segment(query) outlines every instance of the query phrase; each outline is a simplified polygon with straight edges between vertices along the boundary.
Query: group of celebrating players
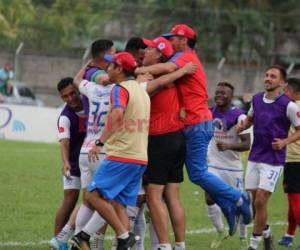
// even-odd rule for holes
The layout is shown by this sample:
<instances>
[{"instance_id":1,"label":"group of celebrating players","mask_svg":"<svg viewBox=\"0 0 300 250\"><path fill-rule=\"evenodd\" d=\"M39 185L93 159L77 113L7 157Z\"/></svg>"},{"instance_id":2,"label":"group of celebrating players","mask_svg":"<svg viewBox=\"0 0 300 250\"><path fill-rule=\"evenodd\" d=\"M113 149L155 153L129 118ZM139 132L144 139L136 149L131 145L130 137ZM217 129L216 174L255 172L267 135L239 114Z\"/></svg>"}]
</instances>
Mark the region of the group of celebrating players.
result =
<instances>
[{"instance_id":1,"label":"group of celebrating players","mask_svg":"<svg viewBox=\"0 0 300 250\"><path fill-rule=\"evenodd\" d=\"M145 210L149 211L151 244L151 250L172 250L168 227L170 219L175 239L174 250L186 250L185 235L186 231L185 212L180 200L180 185L183 181L183 168L185 164L190 181L204 189L209 216L218 233L211 244L210 248L219 248L224 240L235 233L238 227L241 249L247 250L257 249L262 238L265 250L274 250L271 228L267 223L267 203L285 166L285 186L293 196L289 198L289 218L293 218L293 224L278 244L291 243L297 226L300 222L292 204L299 200L297 186L295 165L300 161L298 140L300 136L300 110L296 102L300 96L300 80L295 78L286 79L286 71L280 66L274 65L267 68L264 80L266 91L254 95L248 112L232 105L234 86L226 81L218 83L215 93L215 105L209 109L205 72L194 48L197 40L196 33L189 25L181 24L174 26L170 32L151 40L136 37L129 40L124 51L117 54L111 40L96 40L91 47L92 59L72 78L62 78L57 87L62 99L66 104L58 120L58 130L63 164L64 186L64 200L56 216L54 237L50 242L52 249L93 249L104 249L103 241L107 225L111 226L115 233L111 249L123 250L135 247L139 250L144 250ZM240 153L250 150L245 179ZM254 219L253 232L248 243L246 226ZM76 205L81 188L84 198L80 205ZM229 228L227 233L222 220L222 213L225 217ZM286 147L291 144L287 159L286 163ZM289 133L290 126L294 130Z\"/></svg>"}]
</instances>

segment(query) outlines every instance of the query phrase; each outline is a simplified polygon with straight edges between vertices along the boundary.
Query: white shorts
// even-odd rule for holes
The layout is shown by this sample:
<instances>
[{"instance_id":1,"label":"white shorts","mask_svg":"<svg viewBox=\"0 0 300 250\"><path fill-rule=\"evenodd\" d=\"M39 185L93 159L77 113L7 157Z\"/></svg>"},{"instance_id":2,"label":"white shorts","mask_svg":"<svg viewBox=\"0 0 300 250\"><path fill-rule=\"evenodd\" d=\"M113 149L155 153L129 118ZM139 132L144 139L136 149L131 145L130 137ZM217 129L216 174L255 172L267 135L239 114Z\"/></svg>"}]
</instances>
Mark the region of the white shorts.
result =
<instances>
[{"instance_id":1,"label":"white shorts","mask_svg":"<svg viewBox=\"0 0 300 250\"><path fill-rule=\"evenodd\" d=\"M80 177L75 176L71 176L70 180L69 178L68 180L64 175L63 178L63 186L64 190L73 189L79 189L80 191L81 187L81 182Z\"/></svg>"},{"instance_id":2,"label":"white shorts","mask_svg":"<svg viewBox=\"0 0 300 250\"><path fill-rule=\"evenodd\" d=\"M228 184L242 191L244 190L244 183L243 170L226 169L215 167L211 167L212 166L208 167L208 172L212 173L220 178Z\"/></svg>"},{"instance_id":3,"label":"white shorts","mask_svg":"<svg viewBox=\"0 0 300 250\"><path fill-rule=\"evenodd\" d=\"M87 188L87 187L91 181L96 169L100 164L101 161L104 160L104 159L106 155L104 154L99 154L99 161L94 162L90 162L88 158L88 154L83 154L81 153L79 157L79 164L81 175L81 188Z\"/></svg>"},{"instance_id":4,"label":"white shorts","mask_svg":"<svg viewBox=\"0 0 300 250\"><path fill-rule=\"evenodd\" d=\"M268 164L262 163L258 163L249 161L248 166L246 171L245 184L245 188L248 189L262 189L270 192L274 192L277 183L281 175L283 170L283 166L276 166Z\"/></svg>"}]
</instances>

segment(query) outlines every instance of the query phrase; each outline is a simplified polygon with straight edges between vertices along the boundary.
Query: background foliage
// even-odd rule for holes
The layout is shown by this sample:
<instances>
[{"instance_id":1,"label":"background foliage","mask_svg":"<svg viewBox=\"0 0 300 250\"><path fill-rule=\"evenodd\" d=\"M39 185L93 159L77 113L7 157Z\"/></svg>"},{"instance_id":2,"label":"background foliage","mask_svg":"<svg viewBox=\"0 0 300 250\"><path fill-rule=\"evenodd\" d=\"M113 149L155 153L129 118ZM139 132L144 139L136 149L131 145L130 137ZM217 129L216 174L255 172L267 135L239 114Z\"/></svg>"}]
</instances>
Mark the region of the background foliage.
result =
<instances>
[{"instance_id":1,"label":"background foliage","mask_svg":"<svg viewBox=\"0 0 300 250\"><path fill-rule=\"evenodd\" d=\"M277 0L172 0L130 0L124 1L114 0L0 0L0 47L6 50L14 50L20 41L24 42L27 51L46 54L65 54L72 55L83 51L89 45L92 40L105 37L125 42L130 36L139 35L152 38L167 31L175 23L188 23L197 31L199 43L198 48L202 58L207 61L217 61L224 56L233 63L245 64L254 63L262 64L274 62L279 59L288 61L288 58L299 56L299 52L281 50L287 40L300 44L300 25L297 19L300 9L300 1L294 0L281 1Z\"/></svg>"}]
</instances>

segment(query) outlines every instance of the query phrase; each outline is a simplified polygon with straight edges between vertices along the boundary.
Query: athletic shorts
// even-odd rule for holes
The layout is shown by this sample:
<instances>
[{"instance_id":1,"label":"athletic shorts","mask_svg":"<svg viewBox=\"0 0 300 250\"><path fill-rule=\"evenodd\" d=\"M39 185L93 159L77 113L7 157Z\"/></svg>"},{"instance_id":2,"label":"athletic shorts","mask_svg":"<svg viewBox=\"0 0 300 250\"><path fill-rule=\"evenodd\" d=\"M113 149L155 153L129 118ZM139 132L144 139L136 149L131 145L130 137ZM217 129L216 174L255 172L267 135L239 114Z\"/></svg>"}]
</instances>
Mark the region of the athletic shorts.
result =
<instances>
[{"instance_id":1,"label":"athletic shorts","mask_svg":"<svg viewBox=\"0 0 300 250\"><path fill-rule=\"evenodd\" d=\"M243 170L236 169L226 169L215 167L211 167L212 166L208 167L208 172L212 173L220 178L225 182L230 185L242 191L244 190L244 183Z\"/></svg>"},{"instance_id":2,"label":"athletic shorts","mask_svg":"<svg viewBox=\"0 0 300 250\"><path fill-rule=\"evenodd\" d=\"M100 164L95 173L93 177L91 182L88 187L88 191L91 192L95 190L107 200L113 200L119 203L124 205L135 206L136 204L138 193L140 188L141 182L142 177L147 166L139 164L123 162L108 160L103 160Z\"/></svg>"},{"instance_id":3,"label":"athletic shorts","mask_svg":"<svg viewBox=\"0 0 300 250\"><path fill-rule=\"evenodd\" d=\"M300 162L286 162L284 168L283 183L284 191L287 193L300 193Z\"/></svg>"},{"instance_id":4,"label":"athletic shorts","mask_svg":"<svg viewBox=\"0 0 300 250\"><path fill-rule=\"evenodd\" d=\"M183 182L183 169L185 158L185 149L186 145L184 135L182 131L178 131L165 134L149 136L148 151L148 166L145 173L144 180L144 184L151 184L165 185L168 183L178 183Z\"/></svg>"},{"instance_id":5,"label":"athletic shorts","mask_svg":"<svg viewBox=\"0 0 300 250\"><path fill-rule=\"evenodd\" d=\"M96 169L99 165L101 161L105 158L106 155L104 154L99 154L99 161L94 161L96 162L91 161L91 163L88 158L88 154L84 153L85 154L81 153L79 157L79 164L81 175L81 187L82 189L87 188L87 187L91 181Z\"/></svg>"},{"instance_id":6,"label":"athletic shorts","mask_svg":"<svg viewBox=\"0 0 300 250\"><path fill-rule=\"evenodd\" d=\"M276 166L268 164L262 163L258 163L249 161L248 166L246 171L245 184L245 189L262 189L270 192L274 192L277 183L283 171L283 166Z\"/></svg>"},{"instance_id":7,"label":"athletic shorts","mask_svg":"<svg viewBox=\"0 0 300 250\"><path fill-rule=\"evenodd\" d=\"M79 189L80 191L81 187L81 182L80 177L75 176L71 176L70 180L69 178L68 180L64 175L63 178L63 186L64 190L73 189Z\"/></svg>"}]
</instances>

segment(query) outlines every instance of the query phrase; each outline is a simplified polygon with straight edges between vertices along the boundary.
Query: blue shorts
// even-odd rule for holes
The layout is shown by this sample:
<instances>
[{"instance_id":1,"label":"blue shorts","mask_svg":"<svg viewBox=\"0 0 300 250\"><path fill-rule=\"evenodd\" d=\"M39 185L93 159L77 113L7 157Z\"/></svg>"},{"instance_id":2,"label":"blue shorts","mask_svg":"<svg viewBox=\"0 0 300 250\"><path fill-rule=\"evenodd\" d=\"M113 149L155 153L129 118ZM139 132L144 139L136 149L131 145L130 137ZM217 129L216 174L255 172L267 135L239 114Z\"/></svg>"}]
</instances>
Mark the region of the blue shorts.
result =
<instances>
[{"instance_id":1,"label":"blue shorts","mask_svg":"<svg viewBox=\"0 0 300 250\"><path fill-rule=\"evenodd\" d=\"M88 191L91 192L95 190L102 196L106 199L115 201L119 203L124 205L135 206L136 204L138 194L142 177L146 167L145 165L123 162L108 160L103 160L100 164L95 173L93 177L91 182L88 187Z\"/></svg>"}]
</instances>

